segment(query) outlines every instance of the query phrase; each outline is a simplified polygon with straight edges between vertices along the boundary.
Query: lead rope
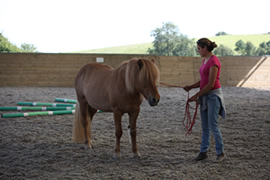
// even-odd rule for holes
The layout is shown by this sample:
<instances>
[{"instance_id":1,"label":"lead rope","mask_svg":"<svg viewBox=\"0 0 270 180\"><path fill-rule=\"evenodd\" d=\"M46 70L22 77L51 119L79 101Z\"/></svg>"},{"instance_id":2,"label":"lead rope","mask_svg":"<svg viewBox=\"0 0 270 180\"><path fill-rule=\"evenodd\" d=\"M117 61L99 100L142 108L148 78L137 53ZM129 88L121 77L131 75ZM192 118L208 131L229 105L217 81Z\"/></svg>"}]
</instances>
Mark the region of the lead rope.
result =
<instances>
[{"instance_id":1,"label":"lead rope","mask_svg":"<svg viewBox=\"0 0 270 180\"><path fill-rule=\"evenodd\" d=\"M199 104L197 100L196 102L196 106L194 107L191 106L189 100L189 91L188 93L187 100L185 108L185 113L184 118L182 123L185 128L187 129L187 133L184 135L190 135L192 133L192 129L195 123L196 118L197 114L198 106ZM183 88L182 86L170 85L171 84L162 83L160 82L161 85L164 85L170 87L174 87ZM190 109L196 110L194 112L193 119L191 116Z\"/></svg>"},{"instance_id":2,"label":"lead rope","mask_svg":"<svg viewBox=\"0 0 270 180\"><path fill-rule=\"evenodd\" d=\"M189 91L188 93L187 100L185 110L185 114L183 122L183 126L187 129L187 133L184 135L190 135L192 133L192 129L195 123L196 118L197 114L198 106L199 104L197 100L196 102L196 106L194 107L191 106L189 100ZM190 113L190 109L196 110L194 111L194 115L193 118L192 118Z\"/></svg>"}]
</instances>

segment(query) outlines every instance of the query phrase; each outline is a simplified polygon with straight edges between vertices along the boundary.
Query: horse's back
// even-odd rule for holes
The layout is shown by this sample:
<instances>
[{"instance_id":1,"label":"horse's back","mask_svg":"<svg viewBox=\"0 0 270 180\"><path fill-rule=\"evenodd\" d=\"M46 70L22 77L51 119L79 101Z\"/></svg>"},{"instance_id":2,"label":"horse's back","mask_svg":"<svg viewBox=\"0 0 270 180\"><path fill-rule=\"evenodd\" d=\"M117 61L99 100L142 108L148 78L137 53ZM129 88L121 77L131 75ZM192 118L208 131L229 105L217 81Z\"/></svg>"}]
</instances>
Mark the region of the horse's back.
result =
<instances>
[{"instance_id":1,"label":"horse's back","mask_svg":"<svg viewBox=\"0 0 270 180\"><path fill-rule=\"evenodd\" d=\"M75 81L75 88L77 92L86 88L91 84L94 85L97 83L104 81L106 79L113 69L112 67L103 64L93 63L89 63L91 64L87 64L82 67L77 74Z\"/></svg>"},{"instance_id":2,"label":"horse's back","mask_svg":"<svg viewBox=\"0 0 270 180\"><path fill-rule=\"evenodd\" d=\"M110 72L113 68L109 66L102 64L94 63L90 63L85 65L78 71L75 81L75 84L77 84L82 80L88 79L92 77L100 74L101 75L105 73L106 74Z\"/></svg>"}]
</instances>

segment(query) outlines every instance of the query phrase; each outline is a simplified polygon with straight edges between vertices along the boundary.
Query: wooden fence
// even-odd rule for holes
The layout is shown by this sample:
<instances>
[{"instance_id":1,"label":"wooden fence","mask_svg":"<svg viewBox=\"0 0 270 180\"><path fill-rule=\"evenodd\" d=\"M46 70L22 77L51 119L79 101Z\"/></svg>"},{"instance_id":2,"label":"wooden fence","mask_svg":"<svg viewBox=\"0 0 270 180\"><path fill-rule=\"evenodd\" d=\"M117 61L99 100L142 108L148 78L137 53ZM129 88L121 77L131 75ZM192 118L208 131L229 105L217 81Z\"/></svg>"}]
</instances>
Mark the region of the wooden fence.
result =
<instances>
[{"instance_id":1,"label":"wooden fence","mask_svg":"<svg viewBox=\"0 0 270 180\"><path fill-rule=\"evenodd\" d=\"M13 87L19 86L62 87L74 87L74 80L77 73L81 67L85 64L99 61L101 63L116 67L124 61L133 58L147 58L154 59L156 64L159 68L161 73L161 82L182 86L192 84L200 79L198 71L202 61L202 57L186 57L164 56L142 55L133 55L101 54L58 54L36 53L0 53L0 87L10 86ZM222 66L221 73L221 84L224 86L259 87L266 86L270 86L270 57L237 57L231 56L229 57L219 57Z\"/></svg>"}]
</instances>

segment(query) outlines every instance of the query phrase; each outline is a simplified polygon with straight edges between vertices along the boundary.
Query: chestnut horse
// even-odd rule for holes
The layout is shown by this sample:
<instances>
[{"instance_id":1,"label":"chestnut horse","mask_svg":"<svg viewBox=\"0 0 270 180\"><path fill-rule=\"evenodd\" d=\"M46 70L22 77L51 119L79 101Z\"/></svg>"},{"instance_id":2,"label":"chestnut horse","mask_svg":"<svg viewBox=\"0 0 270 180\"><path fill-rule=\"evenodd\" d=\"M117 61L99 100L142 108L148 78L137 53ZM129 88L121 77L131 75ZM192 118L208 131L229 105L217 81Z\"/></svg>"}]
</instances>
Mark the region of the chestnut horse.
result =
<instances>
[{"instance_id":1,"label":"chestnut horse","mask_svg":"<svg viewBox=\"0 0 270 180\"><path fill-rule=\"evenodd\" d=\"M149 102L150 106L154 106L158 104L160 97L156 85L159 80L159 71L154 62L148 59L131 59L131 60L123 62L118 68L114 69L106 65L94 63L87 64L81 68L76 77L75 82L75 88L78 100L76 107L73 129L73 140L76 142L84 142L86 146L88 145L90 149L92 148L91 131L91 125L93 117L98 110L101 110L105 112L113 112L114 118L116 142L114 158L120 158L120 139L122 135L122 131L121 120L124 113L128 113L131 139L134 157L141 157L137 147L136 138L137 133L136 130L136 123L140 110L140 106L144 98Z\"/></svg>"}]
</instances>

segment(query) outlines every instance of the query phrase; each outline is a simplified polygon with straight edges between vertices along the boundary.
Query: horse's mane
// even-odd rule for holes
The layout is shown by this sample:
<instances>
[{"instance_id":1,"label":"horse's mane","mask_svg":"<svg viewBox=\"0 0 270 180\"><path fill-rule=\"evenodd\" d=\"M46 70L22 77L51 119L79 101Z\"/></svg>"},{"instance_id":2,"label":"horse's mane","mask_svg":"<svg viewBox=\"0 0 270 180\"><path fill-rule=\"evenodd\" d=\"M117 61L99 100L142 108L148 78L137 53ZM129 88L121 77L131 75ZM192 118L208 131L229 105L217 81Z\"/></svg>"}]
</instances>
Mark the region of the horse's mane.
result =
<instances>
[{"instance_id":1,"label":"horse's mane","mask_svg":"<svg viewBox=\"0 0 270 180\"><path fill-rule=\"evenodd\" d=\"M159 70L155 64L151 60L147 59L141 59L135 58L128 61L122 63L125 64L126 64L125 83L128 90L128 91L133 92L135 91L135 87L136 83L143 83L145 82L154 84L154 85L159 82L160 73Z\"/></svg>"}]
</instances>

